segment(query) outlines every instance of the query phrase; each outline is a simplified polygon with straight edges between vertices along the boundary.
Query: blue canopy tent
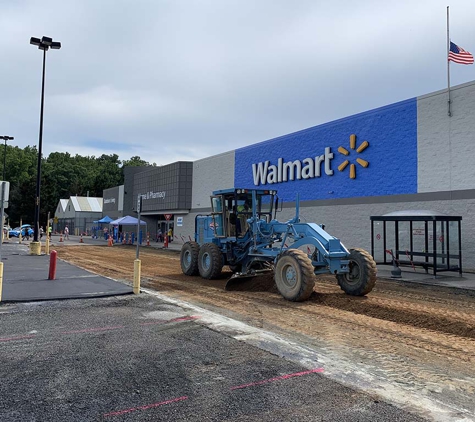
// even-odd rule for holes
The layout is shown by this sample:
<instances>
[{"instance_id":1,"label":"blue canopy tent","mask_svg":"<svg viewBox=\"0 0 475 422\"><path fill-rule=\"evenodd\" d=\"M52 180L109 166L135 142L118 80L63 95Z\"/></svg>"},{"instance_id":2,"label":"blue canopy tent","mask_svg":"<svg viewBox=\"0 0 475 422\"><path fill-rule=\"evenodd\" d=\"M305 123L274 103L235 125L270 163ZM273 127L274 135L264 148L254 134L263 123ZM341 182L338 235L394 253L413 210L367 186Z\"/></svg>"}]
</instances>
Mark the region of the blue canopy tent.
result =
<instances>
[{"instance_id":1,"label":"blue canopy tent","mask_svg":"<svg viewBox=\"0 0 475 422\"><path fill-rule=\"evenodd\" d=\"M108 223L111 225L137 225L138 223L138 219L134 217L130 216L126 216L115 220L112 220ZM146 221L140 220L140 225L146 225Z\"/></svg>"},{"instance_id":2,"label":"blue canopy tent","mask_svg":"<svg viewBox=\"0 0 475 422\"><path fill-rule=\"evenodd\" d=\"M102 218L103 219L93 221L93 223L94 223L99 225L97 226L92 227L92 237L97 239L98 235L98 232L102 234L103 230L102 228L102 224L106 224L110 223L113 219L107 215Z\"/></svg>"},{"instance_id":3,"label":"blue canopy tent","mask_svg":"<svg viewBox=\"0 0 475 422\"><path fill-rule=\"evenodd\" d=\"M114 239L118 242L119 238L118 226L137 226L138 224L138 219L134 217L130 216L126 216L118 219L114 220L109 223L110 225L114 226ZM135 233L133 230L130 234L133 244ZM143 243L142 242L142 234L140 230L139 244ZM144 220L140 220L140 225L142 226L147 224ZM124 233L122 233L122 236L124 236Z\"/></svg>"},{"instance_id":4,"label":"blue canopy tent","mask_svg":"<svg viewBox=\"0 0 475 422\"><path fill-rule=\"evenodd\" d=\"M106 215L106 216L101 219L96 222L98 223L105 223L107 224L114 220L113 219Z\"/></svg>"}]
</instances>

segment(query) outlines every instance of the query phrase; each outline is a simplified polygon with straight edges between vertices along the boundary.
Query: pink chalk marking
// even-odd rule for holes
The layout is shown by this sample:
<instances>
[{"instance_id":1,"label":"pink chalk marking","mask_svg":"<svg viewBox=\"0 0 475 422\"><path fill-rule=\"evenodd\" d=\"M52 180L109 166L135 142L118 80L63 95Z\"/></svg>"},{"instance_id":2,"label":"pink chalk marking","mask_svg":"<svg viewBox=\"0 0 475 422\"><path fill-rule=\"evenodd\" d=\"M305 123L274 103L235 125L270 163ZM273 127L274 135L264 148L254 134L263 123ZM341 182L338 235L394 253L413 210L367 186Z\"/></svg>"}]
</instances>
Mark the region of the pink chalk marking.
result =
<instances>
[{"instance_id":1,"label":"pink chalk marking","mask_svg":"<svg viewBox=\"0 0 475 422\"><path fill-rule=\"evenodd\" d=\"M183 317L179 317L174 319L168 320L163 321L163 320L159 321L147 322L139 324L143 326L147 325L164 324L168 323L185 321L194 320L201 318L200 316L187 316Z\"/></svg>"},{"instance_id":2,"label":"pink chalk marking","mask_svg":"<svg viewBox=\"0 0 475 422\"><path fill-rule=\"evenodd\" d=\"M60 334L76 334L80 333L97 332L104 331L115 330L124 328L124 326L110 326L112 327L108 327L92 328L88 329L76 330L63 332Z\"/></svg>"},{"instance_id":3,"label":"pink chalk marking","mask_svg":"<svg viewBox=\"0 0 475 422\"><path fill-rule=\"evenodd\" d=\"M24 336L18 336L6 338L0 338L0 342L3 342L12 341L25 339L34 338L37 336L33 335L26 335Z\"/></svg>"},{"instance_id":4,"label":"pink chalk marking","mask_svg":"<svg viewBox=\"0 0 475 422\"><path fill-rule=\"evenodd\" d=\"M251 383L237 386L231 387L231 390L243 389L248 387L257 386L276 381L284 380L289 379L294 377L298 377L306 375L313 373L320 373L324 372L324 368L316 368L316 369L300 372L281 376L265 380Z\"/></svg>"},{"instance_id":5,"label":"pink chalk marking","mask_svg":"<svg viewBox=\"0 0 475 422\"><path fill-rule=\"evenodd\" d=\"M122 410L113 412L107 413L103 415L104 417L115 416L121 415L139 410L145 410L158 407L169 404L181 401L188 399L187 395L181 397L164 401L159 403L155 403L147 405Z\"/></svg>"}]
</instances>

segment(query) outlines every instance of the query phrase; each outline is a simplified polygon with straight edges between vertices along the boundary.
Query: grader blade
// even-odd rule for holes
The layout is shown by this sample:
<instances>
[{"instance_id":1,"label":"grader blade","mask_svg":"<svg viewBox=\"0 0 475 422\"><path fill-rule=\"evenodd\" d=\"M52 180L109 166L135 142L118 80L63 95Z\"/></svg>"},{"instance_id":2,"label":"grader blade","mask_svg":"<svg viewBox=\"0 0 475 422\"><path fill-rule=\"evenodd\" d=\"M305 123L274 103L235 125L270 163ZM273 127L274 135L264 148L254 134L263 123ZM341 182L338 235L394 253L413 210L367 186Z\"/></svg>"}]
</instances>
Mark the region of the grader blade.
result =
<instances>
[{"instance_id":1,"label":"grader blade","mask_svg":"<svg viewBox=\"0 0 475 422\"><path fill-rule=\"evenodd\" d=\"M231 277L227 282L225 286L225 290L227 291L240 290L244 290L241 288L243 284L248 282L256 277L256 274L248 274L234 273Z\"/></svg>"},{"instance_id":2,"label":"grader blade","mask_svg":"<svg viewBox=\"0 0 475 422\"><path fill-rule=\"evenodd\" d=\"M270 291L275 289L275 284L272 270L262 270L254 272L248 274L236 273L227 281L225 288L226 291Z\"/></svg>"}]
</instances>

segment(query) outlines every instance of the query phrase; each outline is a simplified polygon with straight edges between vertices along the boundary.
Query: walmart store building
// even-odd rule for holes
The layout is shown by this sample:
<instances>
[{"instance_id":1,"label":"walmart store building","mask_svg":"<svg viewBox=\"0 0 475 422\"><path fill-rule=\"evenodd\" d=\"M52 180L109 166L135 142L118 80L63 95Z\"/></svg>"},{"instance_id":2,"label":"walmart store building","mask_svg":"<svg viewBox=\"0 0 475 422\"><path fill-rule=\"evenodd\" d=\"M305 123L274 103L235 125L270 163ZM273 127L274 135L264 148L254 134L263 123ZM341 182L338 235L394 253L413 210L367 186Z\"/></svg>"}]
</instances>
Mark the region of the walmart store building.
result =
<instances>
[{"instance_id":1,"label":"walmart store building","mask_svg":"<svg viewBox=\"0 0 475 422\"><path fill-rule=\"evenodd\" d=\"M210 195L213 190L234 187L255 187L275 189L284 201L283 211L278 216L279 221L293 217L296 194L301 198L301 221L324 224L329 233L340 238L347 247L371 248L371 217L402 210L426 210L462 217L462 245L464 270L475 269L475 243L473 237L475 214L472 210L475 200L475 81L452 88L452 117L447 114L447 90L437 92L400 102L235 150L182 165L175 163L155 171L148 171L150 181L143 173L134 173L125 183L133 184L133 196L146 195L150 185L154 185L157 192L169 192L177 201L166 206L165 193L163 198L154 198L155 208L147 208L148 227L151 233L165 214L171 214L175 236L185 239L193 236L195 215L210 212ZM169 167L174 169L174 177L158 180L160 172L169 172Z\"/></svg>"}]
</instances>

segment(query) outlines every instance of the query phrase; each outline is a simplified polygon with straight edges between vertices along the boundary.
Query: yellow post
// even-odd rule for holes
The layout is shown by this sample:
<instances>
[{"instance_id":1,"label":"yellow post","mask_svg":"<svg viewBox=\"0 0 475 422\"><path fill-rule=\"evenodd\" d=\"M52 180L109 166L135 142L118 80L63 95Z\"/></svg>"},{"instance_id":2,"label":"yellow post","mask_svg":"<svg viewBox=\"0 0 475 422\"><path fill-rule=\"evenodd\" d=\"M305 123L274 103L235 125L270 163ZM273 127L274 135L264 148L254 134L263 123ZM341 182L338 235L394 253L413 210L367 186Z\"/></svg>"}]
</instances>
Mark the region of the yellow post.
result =
<instances>
[{"instance_id":1,"label":"yellow post","mask_svg":"<svg viewBox=\"0 0 475 422\"><path fill-rule=\"evenodd\" d=\"M41 243L40 241L34 242L36 241L31 241L29 247L30 255L41 255Z\"/></svg>"},{"instance_id":2,"label":"yellow post","mask_svg":"<svg viewBox=\"0 0 475 422\"><path fill-rule=\"evenodd\" d=\"M141 261L140 259L136 259L135 261L134 259L134 270L133 289L133 293L135 294L139 294L140 292L140 288L141 268Z\"/></svg>"},{"instance_id":3,"label":"yellow post","mask_svg":"<svg viewBox=\"0 0 475 422\"><path fill-rule=\"evenodd\" d=\"M3 279L3 266L4 266L3 262L0 262L0 302L2 301L2 297Z\"/></svg>"}]
</instances>

